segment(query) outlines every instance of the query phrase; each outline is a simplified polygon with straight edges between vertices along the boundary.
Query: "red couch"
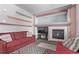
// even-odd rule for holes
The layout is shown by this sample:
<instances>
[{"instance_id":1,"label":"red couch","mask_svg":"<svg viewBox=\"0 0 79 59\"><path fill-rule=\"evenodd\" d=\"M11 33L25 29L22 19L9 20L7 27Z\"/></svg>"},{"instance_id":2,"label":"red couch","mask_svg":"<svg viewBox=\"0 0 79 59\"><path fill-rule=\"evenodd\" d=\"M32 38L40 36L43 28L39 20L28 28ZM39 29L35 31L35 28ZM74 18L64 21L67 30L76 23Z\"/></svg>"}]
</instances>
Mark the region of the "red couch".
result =
<instances>
[{"instance_id":1,"label":"red couch","mask_svg":"<svg viewBox=\"0 0 79 59\"><path fill-rule=\"evenodd\" d=\"M74 52L70 50L66 47L62 45L62 42L57 42L56 49L56 54L79 54L78 52Z\"/></svg>"},{"instance_id":2,"label":"red couch","mask_svg":"<svg viewBox=\"0 0 79 59\"><path fill-rule=\"evenodd\" d=\"M4 33L0 33L0 35L6 34L10 34L12 38L13 41L9 42L8 43L2 40L0 40L0 53L3 54L13 52L15 50L20 48L33 42L35 42L35 36L34 35L31 37L27 37L27 32L25 31L21 31L23 32L14 32Z\"/></svg>"}]
</instances>

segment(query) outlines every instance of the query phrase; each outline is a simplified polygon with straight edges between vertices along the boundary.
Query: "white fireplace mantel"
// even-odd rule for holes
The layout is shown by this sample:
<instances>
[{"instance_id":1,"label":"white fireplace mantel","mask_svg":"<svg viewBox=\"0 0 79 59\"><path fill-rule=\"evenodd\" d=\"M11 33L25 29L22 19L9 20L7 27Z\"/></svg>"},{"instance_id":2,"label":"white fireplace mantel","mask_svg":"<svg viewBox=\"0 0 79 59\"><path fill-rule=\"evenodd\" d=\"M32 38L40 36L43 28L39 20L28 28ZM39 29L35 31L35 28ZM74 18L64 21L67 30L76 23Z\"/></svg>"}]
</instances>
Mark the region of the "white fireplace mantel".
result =
<instances>
[{"instance_id":1,"label":"white fireplace mantel","mask_svg":"<svg viewBox=\"0 0 79 59\"><path fill-rule=\"evenodd\" d=\"M67 26L52 26L48 27L48 41L63 41L67 39L68 37L67 30ZM60 39L58 39L52 38L52 34L53 36L52 31L54 29L64 29L64 40Z\"/></svg>"}]
</instances>

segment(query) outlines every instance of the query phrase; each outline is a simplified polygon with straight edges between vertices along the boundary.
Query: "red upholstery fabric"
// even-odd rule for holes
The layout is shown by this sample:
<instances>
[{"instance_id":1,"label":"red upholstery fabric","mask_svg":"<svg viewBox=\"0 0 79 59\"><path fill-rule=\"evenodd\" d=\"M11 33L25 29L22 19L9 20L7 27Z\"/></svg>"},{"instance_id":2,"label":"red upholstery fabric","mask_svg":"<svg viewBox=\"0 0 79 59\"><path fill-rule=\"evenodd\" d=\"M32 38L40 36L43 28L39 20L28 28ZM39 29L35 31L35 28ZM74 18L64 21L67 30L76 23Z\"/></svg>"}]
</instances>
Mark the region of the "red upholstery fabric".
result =
<instances>
[{"instance_id":1,"label":"red upholstery fabric","mask_svg":"<svg viewBox=\"0 0 79 59\"><path fill-rule=\"evenodd\" d=\"M12 36L14 40L19 39L25 38L27 36L26 33L27 32L15 32L10 35Z\"/></svg>"},{"instance_id":2,"label":"red upholstery fabric","mask_svg":"<svg viewBox=\"0 0 79 59\"><path fill-rule=\"evenodd\" d=\"M62 45L62 42L57 42L56 50L56 54L77 54L77 53L70 50Z\"/></svg>"},{"instance_id":3,"label":"red upholstery fabric","mask_svg":"<svg viewBox=\"0 0 79 59\"><path fill-rule=\"evenodd\" d=\"M8 49L7 47L7 49L8 53L13 51L24 46L29 44L35 41L33 40L35 39L28 38L30 39L27 38L23 38L25 39L14 40L14 42L11 42L7 44Z\"/></svg>"},{"instance_id":4,"label":"red upholstery fabric","mask_svg":"<svg viewBox=\"0 0 79 59\"><path fill-rule=\"evenodd\" d=\"M19 39L27 37L27 32L25 31L21 31L23 32L12 32L4 33L0 33L0 35L9 34L10 34L13 40Z\"/></svg>"},{"instance_id":5,"label":"red upholstery fabric","mask_svg":"<svg viewBox=\"0 0 79 59\"><path fill-rule=\"evenodd\" d=\"M0 53L1 53L5 54L6 52L6 47L7 49L6 45L6 42L1 40L0 41Z\"/></svg>"},{"instance_id":6,"label":"red upholstery fabric","mask_svg":"<svg viewBox=\"0 0 79 59\"><path fill-rule=\"evenodd\" d=\"M1 35L6 34L10 34L13 40L13 41L6 43L8 42L5 42L6 44L5 43L4 45L4 41L0 41L0 53L9 53L24 46L31 43L35 41L35 36L29 37L26 36L27 33L24 31L22 32L16 32L4 33L0 33Z\"/></svg>"},{"instance_id":7,"label":"red upholstery fabric","mask_svg":"<svg viewBox=\"0 0 79 59\"><path fill-rule=\"evenodd\" d=\"M10 41L7 45L7 48L16 46L22 43L19 41L21 40L17 41L19 40L15 40L11 42Z\"/></svg>"},{"instance_id":8,"label":"red upholstery fabric","mask_svg":"<svg viewBox=\"0 0 79 59\"><path fill-rule=\"evenodd\" d=\"M31 40L30 38L28 39L29 38L25 38L23 39L15 40L11 42L10 41L7 45L7 47L13 47L23 43L25 43Z\"/></svg>"}]
</instances>

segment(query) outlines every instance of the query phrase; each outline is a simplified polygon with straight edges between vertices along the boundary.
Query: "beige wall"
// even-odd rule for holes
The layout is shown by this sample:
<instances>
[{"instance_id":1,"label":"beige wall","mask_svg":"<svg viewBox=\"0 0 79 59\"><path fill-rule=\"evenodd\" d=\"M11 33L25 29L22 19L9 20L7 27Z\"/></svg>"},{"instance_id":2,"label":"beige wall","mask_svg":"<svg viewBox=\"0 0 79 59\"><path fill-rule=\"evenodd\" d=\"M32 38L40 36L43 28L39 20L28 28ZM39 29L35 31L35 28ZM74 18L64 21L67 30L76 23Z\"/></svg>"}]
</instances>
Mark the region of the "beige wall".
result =
<instances>
[{"instance_id":1,"label":"beige wall","mask_svg":"<svg viewBox=\"0 0 79 59\"><path fill-rule=\"evenodd\" d=\"M74 6L68 9L68 13L71 15L69 15L70 19L70 23L71 23L69 27L70 29L69 28L70 32L70 37L73 38L74 37L75 39L76 35L76 6L74 4Z\"/></svg>"},{"instance_id":2,"label":"beige wall","mask_svg":"<svg viewBox=\"0 0 79 59\"><path fill-rule=\"evenodd\" d=\"M16 26L6 25L2 25L0 24L0 33L4 32L8 32L21 31L29 31L33 33L33 28L32 24L33 26L33 19L30 19L17 14L16 15L16 11L20 12L26 15L33 17L34 16L30 13L20 8L15 6L16 5L10 4L0 4L0 23L5 22L6 23L20 24L24 25L22 24L27 25L31 25L32 27L30 27L24 26L26 27L22 26ZM31 23L20 21L15 20L7 18L6 15L12 16L15 17L29 21L31 21L32 23Z\"/></svg>"}]
</instances>

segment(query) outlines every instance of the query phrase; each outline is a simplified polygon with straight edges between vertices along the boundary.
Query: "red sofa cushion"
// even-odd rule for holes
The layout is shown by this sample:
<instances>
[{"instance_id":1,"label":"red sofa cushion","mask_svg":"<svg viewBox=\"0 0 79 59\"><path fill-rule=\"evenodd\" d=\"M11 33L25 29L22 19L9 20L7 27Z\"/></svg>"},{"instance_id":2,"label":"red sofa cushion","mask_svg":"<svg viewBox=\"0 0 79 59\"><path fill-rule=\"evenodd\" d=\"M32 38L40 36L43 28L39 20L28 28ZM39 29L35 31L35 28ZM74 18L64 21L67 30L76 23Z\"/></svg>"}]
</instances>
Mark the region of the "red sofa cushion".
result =
<instances>
[{"instance_id":1,"label":"red sofa cushion","mask_svg":"<svg viewBox=\"0 0 79 59\"><path fill-rule=\"evenodd\" d=\"M21 44L21 42L17 40L14 40L14 41L7 43L7 48L10 47L16 46L20 44Z\"/></svg>"},{"instance_id":2,"label":"red sofa cushion","mask_svg":"<svg viewBox=\"0 0 79 59\"><path fill-rule=\"evenodd\" d=\"M11 36L13 40L20 39L27 37L25 30L24 32L15 32L11 33Z\"/></svg>"},{"instance_id":3,"label":"red sofa cushion","mask_svg":"<svg viewBox=\"0 0 79 59\"><path fill-rule=\"evenodd\" d=\"M12 32L4 33L0 33L0 35L9 34L11 35L13 41L14 40L19 39L27 37L27 31L23 31L19 32Z\"/></svg>"},{"instance_id":4,"label":"red sofa cushion","mask_svg":"<svg viewBox=\"0 0 79 59\"><path fill-rule=\"evenodd\" d=\"M14 42L9 42L7 45L7 53L9 53L13 51L22 47L31 43L35 41L35 40L30 37L28 38L21 39L17 40L12 41Z\"/></svg>"},{"instance_id":5,"label":"red sofa cushion","mask_svg":"<svg viewBox=\"0 0 79 59\"><path fill-rule=\"evenodd\" d=\"M7 47L11 47L16 46L21 44L32 40L31 38L24 38L17 40L13 40L13 41L8 43L7 46Z\"/></svg>"}]
</instances>

